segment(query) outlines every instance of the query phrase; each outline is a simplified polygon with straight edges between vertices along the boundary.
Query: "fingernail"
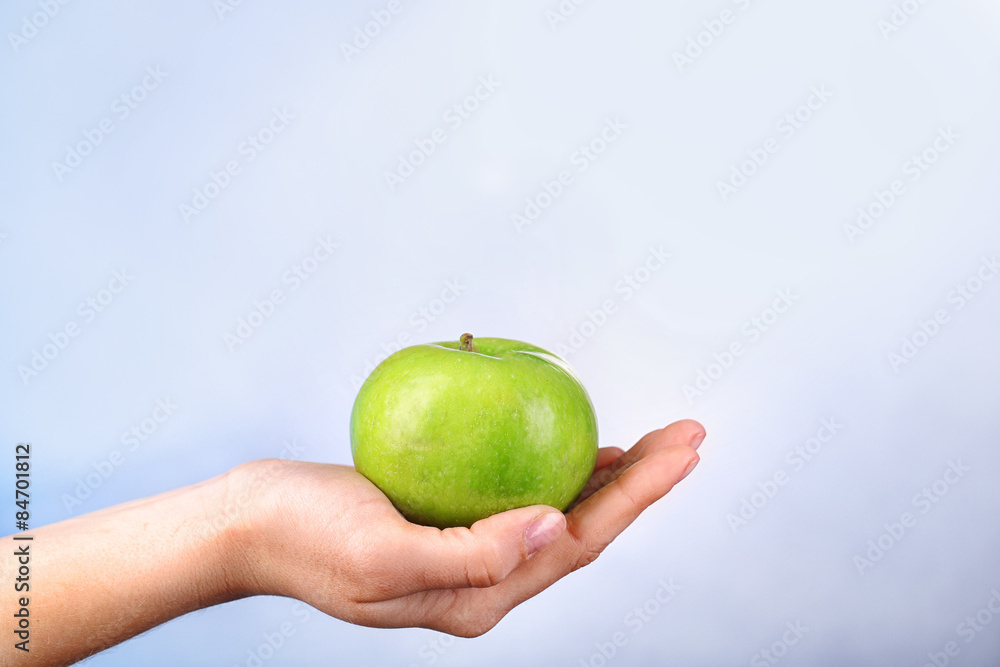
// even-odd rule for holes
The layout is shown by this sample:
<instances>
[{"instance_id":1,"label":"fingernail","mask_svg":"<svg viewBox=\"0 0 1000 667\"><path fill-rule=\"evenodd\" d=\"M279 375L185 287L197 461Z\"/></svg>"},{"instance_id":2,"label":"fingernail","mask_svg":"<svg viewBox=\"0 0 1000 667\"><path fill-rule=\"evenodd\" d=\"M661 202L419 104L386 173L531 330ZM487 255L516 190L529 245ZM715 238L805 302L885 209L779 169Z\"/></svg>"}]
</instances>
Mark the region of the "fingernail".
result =
<instances>
[{"instance_id":1,"label":"fingernail","mask_svg":"<svg viewBox=\"0 0 1000 667\"><path fill-rule=\"evenodd\" d=\"M700 460L696 458L691 461L678 480L680 481L687 477L691 473Z\"/></svg>"},{"instance_id":2,"label":"fingernail","mask_svg":"<svg viewBox=\"0 0 1000 667\"><path fill-rule=\"evenodd\" d=\"M705 438L705 434L706 433L702 432L695 435L690 441L689 445L692 449L697 450L700 445L701 445Z\"/></svg>"},{"instance_id":3,"label":"fingernail","mask_svg":"<svg viewBox=\"0 0 1000 667\"><path fill-rule=\"evenodd\" d=\"M537 552L555 540L563 532L565 525L565 518L563 514L558 512L549 512L538 517L529 525L525 532L525 538L529 555Z\"/></svg>"}]
</instances>

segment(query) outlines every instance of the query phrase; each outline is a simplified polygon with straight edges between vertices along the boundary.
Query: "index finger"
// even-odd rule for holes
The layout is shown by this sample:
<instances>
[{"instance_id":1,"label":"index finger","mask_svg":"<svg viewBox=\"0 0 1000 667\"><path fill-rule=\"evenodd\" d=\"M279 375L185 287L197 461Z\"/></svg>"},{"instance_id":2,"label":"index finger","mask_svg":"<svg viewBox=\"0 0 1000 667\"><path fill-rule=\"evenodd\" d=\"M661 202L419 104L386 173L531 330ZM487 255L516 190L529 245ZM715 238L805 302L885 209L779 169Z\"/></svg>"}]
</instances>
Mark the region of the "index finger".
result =
<instances>
[{"instance_id":1,"label":"index finger","mask_svg":"<svg viewBox=\"0 0 1000 667\"><path fill-rule=\"evenodd\" d=\"M662 429L655 430L645 435L632 447L606 466L597 468L571 509L574 509L601 488L618 478L634 463L664 447L679 444L686 444L696 451L705 437L705 428L696 421L688 419L675 422Z\"/></svg>"},{"instance_id":2,"label":"index finger","mask_svg":"<svg viewBox=\"0 0 1000 667\"><path fill-rule=\"evenodd\" d=\"M567 518L567 537L575 540L580 555L569 571L573 571L590 563L647 508L665 495L696 466L701 457L687 445L673 445L649 454L635 462L616 479L598 490L589 498L574 509Z\"/></svg>"},{"instance_id":3,"label":"index finger","mask_svg":"<svg viewBox=\"0 0 1000 667\"><path fill-rule=\"evenodd\" d=\"M643 510L670 491L699 461L698 453L690 446L693 428L691 422L678 422L654 433L652 441L642 441L644 451L619 473L615 478L569 512L566 532L544 550L513 571L504 581L489 591L489 596L503 596L508 609L535 595L565 575L594 561L613 539L635 520Z\"/></svg>"}]
</instances>

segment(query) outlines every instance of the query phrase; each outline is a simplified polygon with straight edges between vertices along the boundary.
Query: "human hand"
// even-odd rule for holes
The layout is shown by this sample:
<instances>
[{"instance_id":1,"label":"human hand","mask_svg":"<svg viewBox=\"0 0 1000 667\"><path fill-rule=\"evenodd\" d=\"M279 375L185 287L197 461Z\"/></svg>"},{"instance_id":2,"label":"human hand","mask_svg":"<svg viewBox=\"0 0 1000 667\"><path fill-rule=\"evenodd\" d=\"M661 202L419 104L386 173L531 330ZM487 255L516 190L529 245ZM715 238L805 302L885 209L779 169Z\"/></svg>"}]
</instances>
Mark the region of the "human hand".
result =
<instances>
[{"instance_id":1,"label":"human hand","mask_svg":"<svg viewBox=\"0 0 1000 667\"><path fill-rule=\"evenodd\" d=\"M489 631L513 608L571 572L590 563L647 507L664 495L694 468L705 431L697 421L684 420L648 434L627 452L613 446L599 450L594 473L579 499L566 515L551 507L538 505L508 511L481 520L469 528L440 529L408 523L378 488L347 466L275 460L254 461L236 469L232 484L242 500L241 521L246 530L234 532L240 559L226 570L235 596L262 594L283 595L300 599L330 615L357 624L378 627L424 627L470 638Z\"/></svg>"}]
</instances>

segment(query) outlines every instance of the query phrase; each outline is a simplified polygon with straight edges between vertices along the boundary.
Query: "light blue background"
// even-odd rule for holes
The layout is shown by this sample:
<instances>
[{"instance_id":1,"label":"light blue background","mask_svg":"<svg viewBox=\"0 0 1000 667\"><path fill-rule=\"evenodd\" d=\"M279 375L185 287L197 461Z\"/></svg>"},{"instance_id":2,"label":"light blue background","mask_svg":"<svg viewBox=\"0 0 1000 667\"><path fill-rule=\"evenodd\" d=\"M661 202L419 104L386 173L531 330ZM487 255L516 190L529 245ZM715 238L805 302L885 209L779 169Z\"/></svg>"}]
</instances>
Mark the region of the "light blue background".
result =
<instances>
[{"instance_id":1,"label":"light blue background","mask_svg":"<svg viewBox=\"0 0 1000 667\"><path fill-rule=\"evenodd\" d=\"M1000 661L1000 617L966 643L958 626L1000 590L998 504L1000 280L991 280L960 310L948 294L1000 250L1000 6L990 0L928 3L888 38L877 27L893 13L893 2L588 2L553 27L546 15L558 2L403 3L391 23L349 62L341 50L385 3L245 2L221 15L210 0L187 3L70 2L22 44L10 41L40 9L37 2L10 0L0 10L0 153L4 162L0 186L0 443L33 442L33 522L35 526L212 477L247 459L283 456L349 464L348 419L358 375L401 333L418 342L457 338L464 331L526 340L550 348L569 345L574 331L592 334L569 357L596 402L603 445L629 446L650 429L690 416L709 430L697 471L621 536L597 562L516 609L493 632L437 650L437 632L358 628L280 599L243 600L184 617L93 658L88 665L251 665L266 637L288 619L296 629L265 665L580 665L621 630L628 637L609 665L750 665L796 621L809 629L779 661L791 665L920 665L953 640L962 650L951 665L993 665ZM881 219L851 244L843 227L898 177L907 189ZM771 136L780 146L738 192L723 202L716 184ZM564 168L575 180L531 225L518 231L510 218ZM383 176L439 126L448 138L393 192ZM230 160L240 160L241 172L187 225L179 210ZM287 298L247 340L231 350L224 338L275 287ZM903 174L903 164L949 126L960 137L915 183ZM894 370L888 356L941 308L950 318L910 362ZM282 277L327 235L341 248L294 292ZM180 406L140 447L128 452L119 439L167 397ZM726 8L735 20L682 72L673 57ZM908 510L917 523L862 575L855 560ZM106 117L115 128L61 180L52 166ZM789 478L747 524L734 531L727 518L780 470ZM572 155L615 117L628 128L581 173ZM746 350L693 402L683 392L734 340ZM796 303L752 343L742 326L770 306L778 290L792 290ZM456 129L442 115L491 75L501 85ZM123 269L135 277L91 323L77 309ZM833 94L787 141L775 125L807 100L814 85ZM844 426L800 471L785 456L815 435L825 417ZM70 321L81 330L35 377L18 372ZM924 514L913 499L958 460L970 469ZM630 299L615 285L642 266L652 245L672 255ZM238 147L268 124L276 108L295 117L251 162ZM637 633L625 616L655 596L663 579L681 588ZM65 500L117 448L125 462L70 510ZM167 75L125 119L111 105L142 82L148 66ZM583 323L609 298L617 308L598 328ZM450 280L462 293L442 310L435 302ZM441 313L422 326L421 307Z\"/></svg>"}]
</instances>

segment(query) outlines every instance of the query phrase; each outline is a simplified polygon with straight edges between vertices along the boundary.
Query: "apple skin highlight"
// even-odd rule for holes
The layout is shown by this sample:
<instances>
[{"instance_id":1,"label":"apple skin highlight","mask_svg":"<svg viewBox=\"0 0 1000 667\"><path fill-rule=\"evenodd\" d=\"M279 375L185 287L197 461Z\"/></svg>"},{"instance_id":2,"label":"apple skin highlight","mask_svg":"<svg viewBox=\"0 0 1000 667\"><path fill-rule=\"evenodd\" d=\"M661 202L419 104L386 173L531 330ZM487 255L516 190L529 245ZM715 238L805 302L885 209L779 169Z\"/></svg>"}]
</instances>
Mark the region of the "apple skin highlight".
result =
<instances>
[{"instance_id":1,"label":"apple skin highlight","mask_svg":"<svg viewBox=\"0 0 1000 667\"><path fill-rule=\"evenodd\" d=\"M375 369L360 388L352 412L350 426L352 453L357 471L372 481L407 519L415 523L439 527L466 526L495 513L535 504L546 504L564 511L576 499L594 470L598 444L597 419L587 391L566 362L546 350L520 341L496 338L474 338L466 333L461 340L412 346L392 354Z\"/></svg>"}]
</instances>

